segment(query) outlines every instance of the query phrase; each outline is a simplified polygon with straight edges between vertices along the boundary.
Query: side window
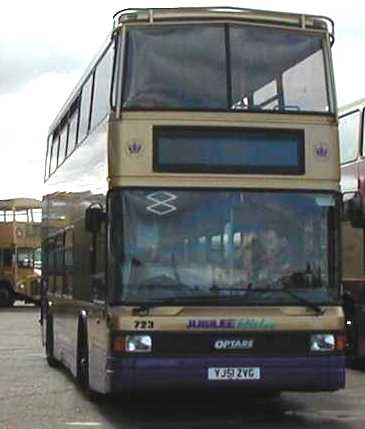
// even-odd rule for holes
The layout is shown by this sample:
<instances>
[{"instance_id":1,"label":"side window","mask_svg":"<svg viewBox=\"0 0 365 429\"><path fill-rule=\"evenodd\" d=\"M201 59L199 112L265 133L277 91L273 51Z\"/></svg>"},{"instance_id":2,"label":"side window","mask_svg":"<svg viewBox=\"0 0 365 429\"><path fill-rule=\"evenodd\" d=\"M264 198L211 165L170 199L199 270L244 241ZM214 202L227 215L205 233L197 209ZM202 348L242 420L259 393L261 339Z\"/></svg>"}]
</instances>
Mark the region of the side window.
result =
<instances>
[{"instance_id":1,"label":"side window","mask_svg":"<svg viewBox=\"0 0 365 429\"><path fill-rule=\"evenodd\" d=\"M65 230L64 258L65 271L63 289L63 294L68 295L72 295L72 289L73 291L72 282L72 278L74 266L73 256L74 242L74 233L73 229Z\"/></svg>"},{"instance_id":2,"label":"side window","mask_svg":"<svg viewBox=\"0 0 365 429\"><path fill-rule=\"evenodd\" d=\"M64 161L66 154L67 143L68 129L68 125L66 121L63 122L65 122L63 126L60 131L59 149L58 156L58 161L57 165L59 165Z\"/></svg>"},{"instance_id":3,"label":"side window","mask_svg":"<svg viewBox=\"0 0 365 429\"><path fill-rule=\"evenodd\" d=\"M340 118L339 128L340 146L340 155L341 163L345 163L356 160L358 154L359 148L360 124L360 111L355 111Z\"/></svg>"},{"instance_id":4,"label":"side window","mask_svg":"<svg viewBox=\"0 0 365 429\"><path fill-rule=\"evenodd\" d=\"M277 83L275 80L272 81L256 90L253 94L253 101L254 105L259 106L262 108L273 110L276 106L279 107L279 97Z\"/></svg>"},{"instance_id":5,"label":"side window","mask_svg":"<svg viewBox=\"0 0 365 429\"><path fill-rule=\"evenodd\" d=\"M12 249L8 248L4 248L3 251L3 265L4 267L8 267L12 266L13 253Z\"/></svg>"},{"instance_id":6,"label":"side window","mask_svg":"<svg viewBox=\"0 0 365 429\"><path fill-rule=\"evenodd\" d=\"M41 223L42 219L42 209L40 208L38 209L32 209L32 221L36 223Z\"/></svg>"},{"instance_id":7,"label":"side window","mask_svg":"<svg viewBox=\"0 0 365 429\"><path fill-rule=\"evenodd\" d=\"M28 214L26 210L17 210L15 213L15 221L18 222L29 222L29 218Z\"/></svg>"},{"instance_id":8,"label":"side window","mask_svg":"<svg viewBox=\"0 0 365 429\"><path fill-rule=\"evenodd\" d=\"M101 228L100 232L96 239L94 251L94 260L92 261L95 265L91 267L92 271L91 279L93 295L93 300L99 300L103 301L105 298L105 259L106 237L106 233L105 228Z\"/></svg>"},{"instance_id":9,"label":"side window","mask_svg":"<svg viewBox=\"0 0 365 429\"><path fill-rule=\"evenodd\" d=\"M48 257L48 240L44 240L42 243L41 248L41 253L42 271L42 275L47 282L48 276L48 262L49 264Z\"/></svg>"},{"instance_id":10,"label":"side window","mask_svg":"<svg viewBox=\"0 0 365 429\"><path fill-rule=\"evenodd\" d=\"M113 67L111 81L112 79L111 90L111 95L112 105L115 109L117 102L117 96L116 92L117 88L117 84L114 73L115 73L114 67L118 66L117 65L116 63L118 54L117 53L119 49L122 50L123 48L123 37L121 33L120 32L114 40L113 45L114 43L114 48L112 48L114 52ZM122 72L120 72L119 75L119 83L121 82L122 78Z\"/></svg>"},{"instance_id":11,"label":"side window","mask_svg":"<svg viewBox=\"0 0 365 429\"><path fill-rule=\"evenodd\" d=\"M365 156L365 109L364 107L362 114L362 143L361 141L362 147L361 151L362 156ZM364 265L364 269L365 271L365 267Z\"/></svg>"},{"instance_id":12,"label":"side window","mask_svg":"<svg viewBox=\"0 0 365 429\"><path fill-rule=\"evenodd\" d=\"M51 151L50 168L49 173L52 174L55 170L57 166L58 146L59 141L59 137L58 134L55 134L52 143Z\"/></svg>"},{"instance_id":13,"label":"side window","mask_svg":"<svg viewBox=\"0 0 365 429\"><path fill-rule=\"evenodd\" d=\"M64 261L64 236L63 232L56 236L55 251L55 272L56 276L55 283L55 289L57 293L62 294L63 288Z\"/></svg>"},{"instance_id":14,"label":"side window","mask_svg":"<svg viewBox=\"0 0 365 429\"><path fill-rule=\"evenodd\" d=\"M55 291L55 240L54 238L50 238L47 244L47 248L46 252L48 257L43 259L45 260L47 265L46 266L45 271L48 275L48 291L52 293L56 292Z\"/></svg>"},{"instance_id":15,"label":"side window","mask_svg":"<svg viewBox=\"0 0 365 429\"><path fill-rule=\"evenodd\" d=\"M93 104L91 126L93 128L105 117L110 109L110 105L109 101L110 99L111 81L113 65L114 49L114 45L112 44L105 53L101 60L98 64L96 68L94 82L94 89Z\"/></svg>"},{"instance_id":16,"label":"side window","mask_svg":"<svg viewBox=\"0 0 365 429\"><path fill-rule=\"evenodd\" d=\"M11 210L6 210L5 213L5 221L8 222L13 222L15 219L14 212Z\"/></svg>"},{"instance_id":17,"label":"side window","mask_svg":"<svg viewBox=\"0 0 365 429\"><path fill-rule=\"evenodd\" d=\"M47 179L49 175L50 167L51 150L52 140L52 134L48 136L47 143L47 148L46 155L45 166L44 179Z\"/></svg>"},{"instance_id":18,"label":"side window","mask_svg":"<svg viewBox=\"0 0 365 429\"><path fill-rule=\"evenodd\" d=\"M29 247L20 247L22 248L17 248L17 264L19 268L34 268L34 249Z\"/></svg>"},{"instance_id":19,"label":"side window","mask_svg":"<svg viewBox=\"0 0 365 429\"><path fill-rule=\"evenodd\" d=\"M79 128L79 137L77 141L82 142L88 134L90 125L90 117L91 105L92 95L93 75L91 75L86 82L83 87L81 97L80 119Z\"/></svg>"},{"instance_id":20,"label":"side window","mask_svg":"<svg viewBox=\"0 0 365 429\"><path fill-rule=\"evenodd\" d=\"M42 267L42 255L41 248L36 248L34 251L34 268L37 269L41 269Z\"/></svg>"},{"instance_id":21,"label":"side window","mask_svg":"<svg viewBox=\"0 0 365 429\"><path fill-rule=\"evenodd\" d=\"M69 123L69 130L68 139L67 154L66 156L70 154L73 151L77 144L77 140L79 115L79 101L77 101L75 105L71 110L70 118Z\"/></svg>"}]
</instances>

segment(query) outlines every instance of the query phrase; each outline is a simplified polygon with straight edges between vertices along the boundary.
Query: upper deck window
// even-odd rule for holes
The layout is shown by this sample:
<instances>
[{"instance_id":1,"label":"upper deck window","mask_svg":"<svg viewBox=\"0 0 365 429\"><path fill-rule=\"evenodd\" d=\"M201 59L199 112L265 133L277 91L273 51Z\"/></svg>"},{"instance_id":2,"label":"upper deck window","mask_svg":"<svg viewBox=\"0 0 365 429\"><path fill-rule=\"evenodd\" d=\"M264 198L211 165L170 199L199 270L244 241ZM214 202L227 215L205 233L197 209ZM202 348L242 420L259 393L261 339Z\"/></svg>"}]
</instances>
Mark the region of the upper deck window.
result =
<instances>
[{"instance_id":1,"label":"upper deck window","mask_svg":"<svg viewBox=\"0 0 365 429\"><path fill-rule=\"evenodd\" d=\"M124 108L143 108L152 109L161 107L171 109L219 109L227 105L225 44L223 26L208 26L187 25L179 27L163 26L148 28L135 28L128 33L128 72L125 93Z\"/></svg>"},{"instance_id":2,"label":"upper deck window","mask_svg":"<svg viewBox=\"0 0 365 429\"><path fill-rule=\"evenodd\" d=\"M83 87L81 97L81 103L79 123L78 138L78 142L82 142L86 137L89 131L90 127L90 113L92 96L93 78L92 74L88 79Z\"/></svg>"},{"instance_id":3,"label":"upper deck window","mask_svg":"<svg viewBox=\"0 0 365 429\"><path fill-rule=\"evenodd\" d=\"M360 115L360 111L355 111L340 118L339 126L340 148L340 155L341 163L345 163L350 162L356 160L358 155L359 149Z\"/></svg>"},{"instance_id":4,"label":"upper deck window","mask_svg":"<svg viewBox=\"0 0 365 429\"><path fill-rule=\"evenodd\" d=\"M235 25L230 28L233 109L248 110L309 111L324 112L328 111L328 106L322 44L322 37L299 32L270 28L252 27Z\"/></svg>"},{"instance_id":5,"label":"upper deck window","mask_svg":"<svg viewBox=\"0 0 365 429\"><path fill-rule=\"evenodd\" d=\"M127 44L127 70L123 101L124 109L171 110L276 111L298 111L327 113L331 111L328 95L332 90L327 87L329 80L326 75L323 46L326 42L324 34L251 25L225 24L209 25L186 24L182 25L158 25L129 28Z\"/></svg>"},{"instance_id":6,"label":"upper deck window","mask_svg":"<svg viewBox=\"0 0 365 429\"><path fill-rule=\"evenodd\" d=\"M113 45L110 45L108 49L97 66L95 73L94 93L93 110L92 109L91 128L92 128L98 124L107 114L109 110L109 106L110 90L112 74L113 62L114 54Z\"/></svg>"}]
</instances>

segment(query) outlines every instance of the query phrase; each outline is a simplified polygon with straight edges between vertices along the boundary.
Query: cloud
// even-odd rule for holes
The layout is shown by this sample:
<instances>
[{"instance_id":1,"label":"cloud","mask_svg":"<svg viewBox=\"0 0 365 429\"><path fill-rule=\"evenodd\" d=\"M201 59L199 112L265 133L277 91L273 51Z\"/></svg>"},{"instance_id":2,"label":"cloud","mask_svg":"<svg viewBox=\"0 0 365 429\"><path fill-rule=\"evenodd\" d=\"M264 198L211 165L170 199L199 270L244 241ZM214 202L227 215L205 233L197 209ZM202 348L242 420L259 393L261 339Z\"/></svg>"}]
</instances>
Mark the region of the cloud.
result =
<instances>
[{"instance_id":1,"label":"cloud","mask_svg":"<svg viewBox=\"0 0 365 429\"><path fill-rule=\"evenodd\" d=\"M26 195L40 198L42 194L43 170L46 142L48 127L62 106L65 99L65 94L70 93L81 74L81 69L70 73L45 73L30 81L13 93L0 96L0 132L2 153L0 159L0 199Z\"/></svg>"},{"instance_id":2,"label":"cloud","mask_svg":"<svg viewBox=\"0 0 365 429\"><path fill-rule=\"evenodd\" d=\"M119 0L111 0L103 3L84 0L55 2L47 0L5 2L2 6L0 17L0 137L1 152L0 157L0 199L22 195L42 196L43 166L48 128L99 47L112 28L112 15L123 6ZM331 0L308 0L304 3L285 0L245 0L244 7L251 8L328 15L335 20L336 40L333 50L338 99L343 104L365 95L363 84L363 71L365 67L365 58L362 54L365 43L364 19L365 9L364 3L359 0L349 0L345 3ZM171 7L196 5L194 0L171 2L164 0L136 1L129 6L136 7ZM222 4L220 0L200 0L199 5ZM242 7L242 0L231 0L230 5Z\"/></svg>"},{"instance_id":3,"label":"cloud","mask_svg":"<svg viewBox=\"0 0 365 429\"><path fill-rule=\"evenodd\" d=\"M69 53L65 50L61 50L54 46L46 45L36 45L28 42L19 44L16 43L4 45L0 43L0 50L1 54L0 59L0 93L4 94L13 92L17 90L27 83L46 73L70 73L81 68L85 63L87 59L75 53Z\"/></svg>"}]
</instances>

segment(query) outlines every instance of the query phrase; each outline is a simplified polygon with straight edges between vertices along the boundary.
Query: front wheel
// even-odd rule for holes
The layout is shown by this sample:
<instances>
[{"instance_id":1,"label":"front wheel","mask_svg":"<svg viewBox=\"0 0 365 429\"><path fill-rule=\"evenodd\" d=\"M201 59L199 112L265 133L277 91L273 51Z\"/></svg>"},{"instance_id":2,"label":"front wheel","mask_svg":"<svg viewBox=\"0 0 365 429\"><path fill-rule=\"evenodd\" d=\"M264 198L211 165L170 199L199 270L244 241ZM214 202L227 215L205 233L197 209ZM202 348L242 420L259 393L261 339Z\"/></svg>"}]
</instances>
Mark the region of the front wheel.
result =
<instances>
[{"instance_id":1,"label":"front wheel","mask_svg":"<svg viewBox=\"0 0 365 429\"><path fill-rule=\"evenodd\" d=\"M77 380L79 385L88 398L90 400L94 401L99 400L104 398L105 396L95 391L90 388L89 377L89 356L88 343L87 328L84 322L79 322L78 335L77 358Z\"/></svg>"},{"instance_id":2,"label":"front wheel","mask_svg":"<svg viewBox=\"0 0 365 429\"><path fill-rule=\"evenodd\" d=\"M53 320L52 316L48 315L47 314L46 323L46 345L45 343L46 351L46 356L47 362L50 367L54 367L58 366L58 362L57 361L54 357L54 339L53 324Z\"/></svg>"},{"instance_id":3,"label":"front wheel","mask_svg":"<svg viewBox=\"0 0 365 429\"><path fill-rule=\"evenodd\" d=\"M78 329L77 354L77 380L82 389L86 392L90 391L89 390L89 362L88 339L86 322L81 319L79 320Z\"/></svg>"},{"instance_id":4,"label":"front wheel","mask_svg":"<svg viewBox=\"0 0 365 429\"><path fill-rule=\"evenodd\" d=\"M2 286L1 288L0 286L0 307L11 307L14 305L15 299L15 295L13 291L10 287L6 286Z\"/></svg>"},{"instance_id":5,"label":"front wheel","mask_svg":"<svg viewBox=\"0 0 365 429\"><path fill-rule=\"evenodd\" d=\"M346 322L347 330L346 334L348 339L347 363L350 368L359 369L365 369L365 357L359 357L359 341L360 333L358 323L355 312L354 310L352 313L348 313L346 317Z\"/></svg>"}]
</instances>

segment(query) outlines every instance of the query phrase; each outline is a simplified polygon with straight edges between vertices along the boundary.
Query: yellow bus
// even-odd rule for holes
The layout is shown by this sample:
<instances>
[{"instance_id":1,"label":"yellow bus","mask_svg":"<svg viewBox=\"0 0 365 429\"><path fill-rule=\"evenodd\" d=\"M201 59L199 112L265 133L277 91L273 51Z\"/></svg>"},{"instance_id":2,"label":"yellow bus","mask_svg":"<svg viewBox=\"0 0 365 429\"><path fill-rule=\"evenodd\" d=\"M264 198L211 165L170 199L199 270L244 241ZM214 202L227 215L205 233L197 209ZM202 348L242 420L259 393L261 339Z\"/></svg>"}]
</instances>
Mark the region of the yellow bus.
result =
<instances>
[{"instance_id":1,"label":"yellow bus","mask_svg":"<svg viewBox=\"0 0 365 429\"><path fill-rule=\"evenodd\" d=\"M342 107L340 111L340 127L339 125L341 164L341 182L344 204L344 214L342 224L342 250L343 272L344 302L348 342L348 354L350 362L359 366L365 366L365 237L364 233L365 223L365 186L364 179L365 169L364 130L365 98Z\"/></svg>"},{"instance_id":2,"label":"yellow bus","mask_svg":"<svg viewBox=\"0 0 365 429\"><path fill-rule=\"evenodd\" d=\"M27 198L15 198L17 199L0 200L0 306L12 306L16 300L22 300L26 302L40 302L41 257L41 245L40 234L41 212L41 202L35 199Z\"/></svg>"},{"instance_id":3,"label":"yellow bus","mask_svg":"<svg viewBox=\"0 0 365 429\"><path fill-rule=\"evenodd\" d=\"M329 18L233 8L187 8L176 9L123 10L115 15L112 33L50 127L45 168L46 191L43 200L42 242L47 309L44 314L47 361L52 365L62 362L88 391L107 393L155 388L252 389L271 391L333 391L345 387L344 346L344 318L341 300L339 230L340 201L337 114L331 55L333 24Z\"/></svg>"}]
</instances>

